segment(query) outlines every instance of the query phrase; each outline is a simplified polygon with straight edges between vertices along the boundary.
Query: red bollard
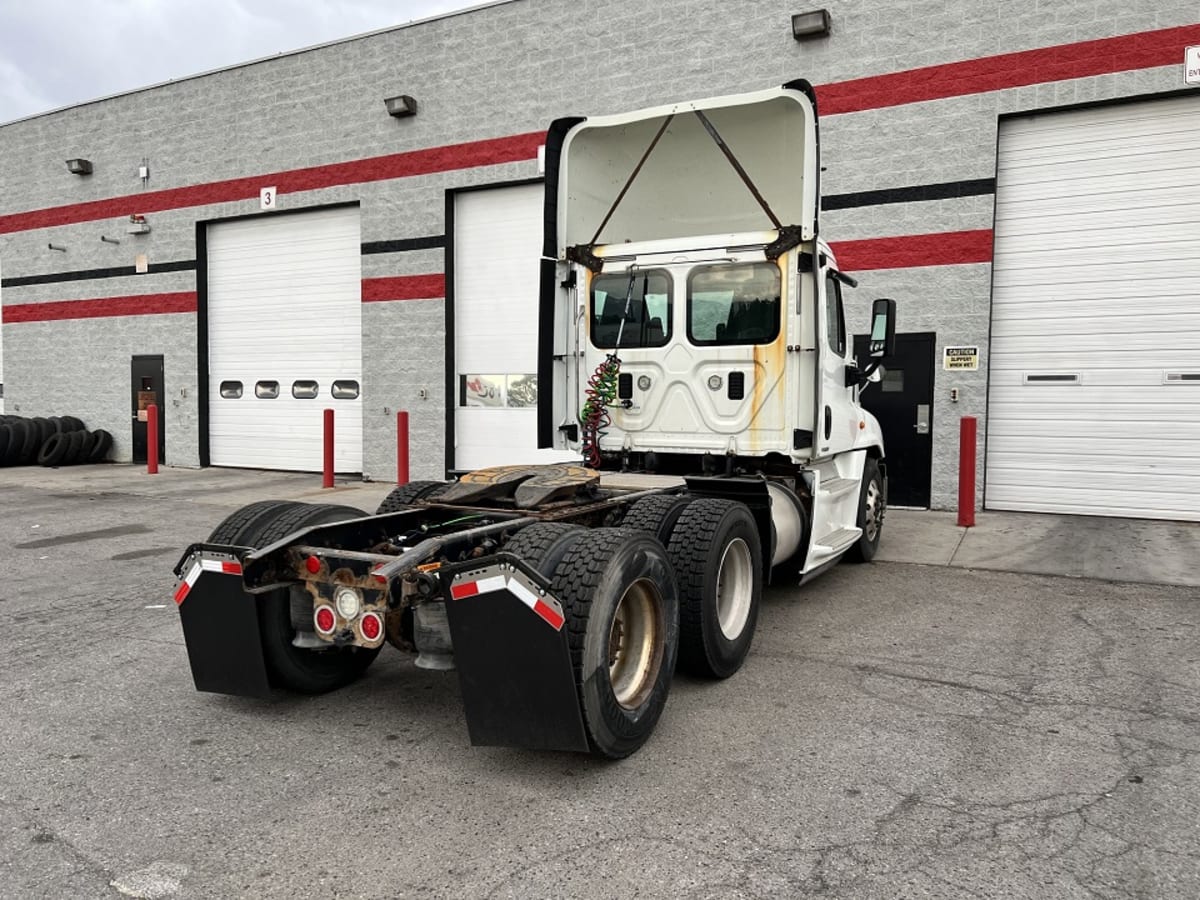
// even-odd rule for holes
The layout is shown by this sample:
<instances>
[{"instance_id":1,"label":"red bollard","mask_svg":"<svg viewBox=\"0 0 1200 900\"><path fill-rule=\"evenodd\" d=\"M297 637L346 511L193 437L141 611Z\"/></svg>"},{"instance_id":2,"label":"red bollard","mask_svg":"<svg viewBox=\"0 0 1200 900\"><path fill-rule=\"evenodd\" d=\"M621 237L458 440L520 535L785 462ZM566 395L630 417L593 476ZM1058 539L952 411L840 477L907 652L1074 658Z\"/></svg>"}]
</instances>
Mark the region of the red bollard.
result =
<instances>
[{"instance_id":1,"label":"red bollard","mask_svg":"<svg viewBox=\"0 0 1200 900\"><path fill-rule=\"evenodd\" d=\"M146 411L147 415L147 474L157 474L159 461L158 454L158 446L159 442L158 435L159 431L158 408L156 404L148 404Z\"/></svg>"},{"instance_id":2,"label":"red bollard","mask_svg":"<svg viewBox=\"0 0 1200 900\"><path fill-rule=\"evenodd\" d=\"M324 441L323 480L323 488L334 488L334 409L324 409Z\"/></svg>"},{"instance_id":3,"label":"red bollard","mask_svg":"<svg viewBox=\"0 0 1200 900\"><path fill-rule=\"evenodd\" d=\"M957 525L961 527L973 527L975 523L975 489L977 438L977 419L972 416L965 416L961 418L960 429L958 516Z\"/></svg>"},{"instance_id":4,"label":"red bollard","mask_svg":"<svg viewBox=\"0 0 1200 900\"><path fill-rule=\"evenodd\" d=\"M409 417L407 411L397 411L397 485L406 485L409 481Z\"/></svg>"}]
</instances>

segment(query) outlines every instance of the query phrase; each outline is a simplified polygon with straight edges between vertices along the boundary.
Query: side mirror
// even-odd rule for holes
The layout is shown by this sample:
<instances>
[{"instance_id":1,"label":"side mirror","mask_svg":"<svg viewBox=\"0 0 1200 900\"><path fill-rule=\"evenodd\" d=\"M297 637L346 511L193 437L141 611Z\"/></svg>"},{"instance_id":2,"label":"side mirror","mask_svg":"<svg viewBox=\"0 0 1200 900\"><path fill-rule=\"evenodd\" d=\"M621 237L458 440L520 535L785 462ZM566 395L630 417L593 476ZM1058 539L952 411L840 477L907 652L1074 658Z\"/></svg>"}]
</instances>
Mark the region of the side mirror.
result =
<instances>
[{"instance_id":1,"label":"side mirror","mask_svg":"<svg viewBox=\"0 0 1200 900\"><path fill-rule=\"evenodd\" d=\"M894 355L895 345L895 324L896 304L895 300L880 298L873 301L872 316L872 322L868 345L868 356L874 360L880 360Z\"/></svg>"}]
</instances>

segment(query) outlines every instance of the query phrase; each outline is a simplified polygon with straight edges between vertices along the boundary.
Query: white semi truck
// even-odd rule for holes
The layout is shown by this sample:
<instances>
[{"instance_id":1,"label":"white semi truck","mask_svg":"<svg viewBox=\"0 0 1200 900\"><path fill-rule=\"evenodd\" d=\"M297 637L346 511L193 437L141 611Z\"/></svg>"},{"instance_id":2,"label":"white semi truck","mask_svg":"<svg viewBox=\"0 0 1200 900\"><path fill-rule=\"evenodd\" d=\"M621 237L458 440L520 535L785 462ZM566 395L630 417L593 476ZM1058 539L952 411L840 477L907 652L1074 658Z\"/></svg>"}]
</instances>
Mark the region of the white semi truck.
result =
<instances>
[{"instance_id":1,"label":"white semi truck","mask_svg":"<svg viewBox=\"0 0 1200 900\"><path fill-rule=\"evenodd\" d=\"M182 555L176 592L194 680L199 690L266 697L273 688L312 693L333 690L361 676L385 643L416 654L419 667L458 669L471 742L627 756L649 738L666 702L675 667L718 679L738 671L751 646L764 584L804 581L841 559L871 560L879 543L886 501L886 460L878 422L859 405L858 393L894 344L895 302L874 300L868 360L853 360L843 310L843 288L854 286L818 234L820 164L815 95L799 81L766 91L552 124L546 143L546 249L540 284L539 444L579 451L580 465L509 466L466 473L453 482L417 482L395 488L373 517L348 507L265 501L240 509Z\"/></svg>"}]
</instances>

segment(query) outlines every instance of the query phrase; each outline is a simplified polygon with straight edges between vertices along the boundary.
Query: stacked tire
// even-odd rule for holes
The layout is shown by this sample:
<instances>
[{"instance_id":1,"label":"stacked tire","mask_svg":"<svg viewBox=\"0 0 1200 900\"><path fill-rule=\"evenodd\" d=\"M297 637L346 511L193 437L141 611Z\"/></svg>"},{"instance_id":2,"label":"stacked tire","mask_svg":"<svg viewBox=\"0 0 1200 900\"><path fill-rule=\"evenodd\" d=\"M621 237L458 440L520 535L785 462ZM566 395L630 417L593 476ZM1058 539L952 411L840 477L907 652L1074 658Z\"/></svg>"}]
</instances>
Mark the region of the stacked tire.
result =
<instances>
[{"instance_id":1,"label":"stacked tire","mask_svg":"<svg viewBox=\"0 0 1200 900\"><path fill-rule=\"evenodd\" d=\"M101 462L107 459L112 449L113 439L110 433L102 429L90 431L79 418L71 416L29 417L13 415L0 415L0 466L10 466L38 464L49 467Z\"/></svg>"}]
</instances>

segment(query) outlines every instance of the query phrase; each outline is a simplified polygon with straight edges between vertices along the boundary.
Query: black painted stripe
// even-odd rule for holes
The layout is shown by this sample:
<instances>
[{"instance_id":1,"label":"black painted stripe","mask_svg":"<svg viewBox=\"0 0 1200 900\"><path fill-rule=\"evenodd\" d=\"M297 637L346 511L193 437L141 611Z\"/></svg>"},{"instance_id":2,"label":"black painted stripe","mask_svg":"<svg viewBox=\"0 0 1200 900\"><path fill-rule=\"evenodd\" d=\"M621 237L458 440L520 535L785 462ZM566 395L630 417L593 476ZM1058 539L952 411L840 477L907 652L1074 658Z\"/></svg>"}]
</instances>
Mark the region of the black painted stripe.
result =
<instances>
[{"instance_id":1,"label":"black painted stripe","mask_svg":"<svg viewBox=\"0 0 1200 900\"><path fill-rule=\"evenodd\" d=\"M983 178L978 179L875 190L826 196L822 200L823 211L899 203L915 202L995 194L995 178Z\"/></svg>"},{"instance_id":2,"label":"black painted stripe","mask_svg":"<svg viewBox=\"0 0 1200 900\"><path fill-rule=\"evenodd\" d=\"M427 249L440 249L445 247L446 241L445 235L431 235L421 237L396 240L366 242L362 244L361 251L363 255L386 253L402 252Z\"/></svg>"},{"instance_id":3,"label":"black painted stripe","mask_svg":"<svg viewBox=\"0 0 1200 900\"><path fill-rule=\"evenodd\" d=\"M5 288L117 277L134 276L138 274L134 266L123 266L36 275L12 277L0 280L0 286ZM196 260L181 260L162 263L151 263L148 268L148 274L196 270Z\"/></svg>"}]
</instances>

